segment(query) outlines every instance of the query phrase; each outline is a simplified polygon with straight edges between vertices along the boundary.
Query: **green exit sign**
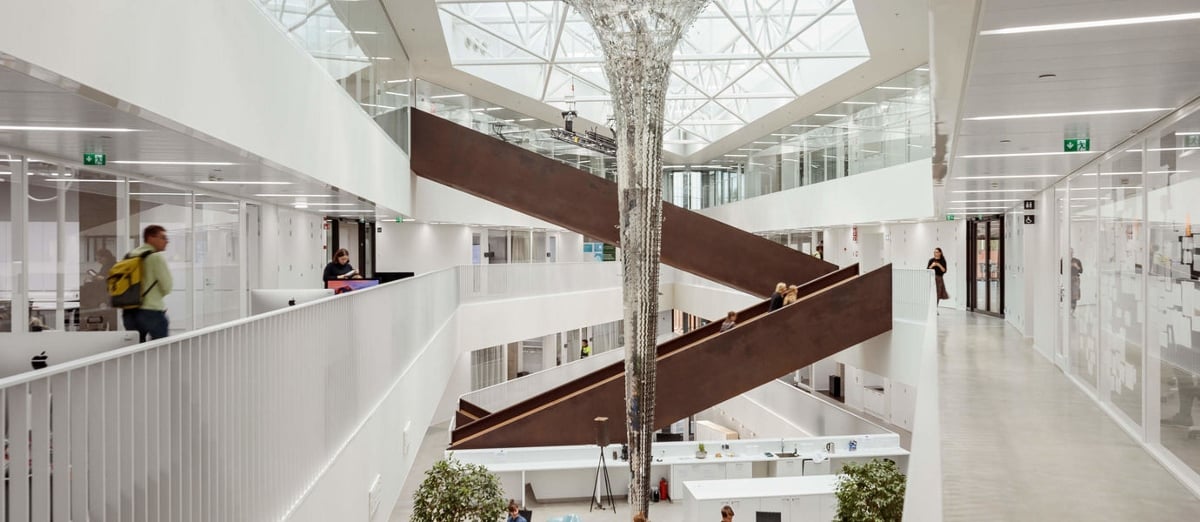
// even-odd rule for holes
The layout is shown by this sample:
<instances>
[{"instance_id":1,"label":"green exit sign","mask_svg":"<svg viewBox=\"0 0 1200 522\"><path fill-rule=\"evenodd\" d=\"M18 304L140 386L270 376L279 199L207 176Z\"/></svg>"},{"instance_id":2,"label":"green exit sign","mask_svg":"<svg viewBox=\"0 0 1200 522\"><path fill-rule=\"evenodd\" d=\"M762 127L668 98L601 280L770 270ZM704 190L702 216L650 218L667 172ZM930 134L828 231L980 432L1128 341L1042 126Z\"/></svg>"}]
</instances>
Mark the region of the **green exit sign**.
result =
<instances>
[{"instance_id":1,"label":"green exit sign","mask_svg":"<svg viewBox=\"0 0 1200 522\"><path fill-rule=\"evenodd\" d=\"M1064 140L1064 152L1079 152L1090 151L1090 138L1076 138L1074 139L1068 139Z\"/></svg>"},{"instance_id":2,"label":"green exit sign","mask_svg":"<svg viewBox=\"0 0 1200 522\"><path fill-rule=\"evenodd\" d=\"M1200 134L1190 134L1184 136L1185 140L1185 147L1193 148L1194 147L1200 147Z\"/></svg>"},{"instance_id":3,"label":"green exit sign","mask_svg":"<svg viewBox=\"0 0 1200 522\"><path fill-rule=\"evenodd\" d=\"M948 221L953 221L955 220L955 216L952 214L948 214L945 216L945 220Z\"/></svg>"},{"instance_id":4,"label":"green exit sign","mask_svg":"<svg viewBox=\"0 0 1200 522\"><path fill-rule=\"evenodd\" d=\"M83 164L86 166L102 166L106 165L106 155L99 153L85 153L83 156Z\"/></svg>"}]
</instances>

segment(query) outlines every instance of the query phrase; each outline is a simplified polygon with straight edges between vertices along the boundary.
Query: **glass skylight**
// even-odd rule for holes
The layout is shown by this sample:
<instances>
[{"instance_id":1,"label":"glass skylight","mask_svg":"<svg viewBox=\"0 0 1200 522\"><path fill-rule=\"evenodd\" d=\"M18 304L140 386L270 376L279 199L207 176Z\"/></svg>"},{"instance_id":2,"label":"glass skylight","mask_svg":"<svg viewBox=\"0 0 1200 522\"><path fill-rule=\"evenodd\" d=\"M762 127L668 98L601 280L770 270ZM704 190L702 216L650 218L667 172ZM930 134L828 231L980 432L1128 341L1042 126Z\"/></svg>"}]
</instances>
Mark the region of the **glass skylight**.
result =
<instances>
[{"instance_id":1,"label":"glass skylight","mask_svg":"<svg viewBox=\"0 0 1200 522\"><path fill-rule=\"evenodd\" d=\"M675 59L668 95L664 147L684 154L696 151L866 61L870 57L852 0L715 0L702 14L681 43ZM601 51L591 28L566 3L555 1L479 1L437 0L444 32L454 67L564 110L572 99L581 117L603 123L613 116L608 83L601 66Z\"/></svg>"}]
</instances>

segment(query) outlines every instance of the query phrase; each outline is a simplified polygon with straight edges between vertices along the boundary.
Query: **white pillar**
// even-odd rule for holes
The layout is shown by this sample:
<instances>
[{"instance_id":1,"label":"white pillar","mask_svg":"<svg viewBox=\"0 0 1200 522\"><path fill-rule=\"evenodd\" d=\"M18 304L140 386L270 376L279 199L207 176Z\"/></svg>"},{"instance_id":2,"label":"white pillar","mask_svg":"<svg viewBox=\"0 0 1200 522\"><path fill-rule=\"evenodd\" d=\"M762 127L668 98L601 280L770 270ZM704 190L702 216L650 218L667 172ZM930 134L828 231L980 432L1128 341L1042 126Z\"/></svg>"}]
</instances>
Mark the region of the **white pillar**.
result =
<instances>
[{"instance_id":1,"label":"white pillar","mask_svg":"<svg viewBox=\"0 0 1200 522\"><path fill-rule=\"evenodd\" d=\"M68 183L62 182L57 184L57 194L56 201L57 205L56 278L56 320L53 328L60 331L65 330L66 324L64 300L65 282L65 256L67 231L66 226L66 203Z\"/></svg>"},{"instance_id":2,"label":"white pillar","mask_svg":"<svg viewBox=\"0 0 1200 522\"><path fill-rule=\"evenodd\" d=\"M11 236L13 291L11 316L13 332L28 332L29 313L28 276L28 191L28 159L22 156L14 156L16 161L13 165L11 179L10 199L12 230Z\"/></svg>"}]
</instances>

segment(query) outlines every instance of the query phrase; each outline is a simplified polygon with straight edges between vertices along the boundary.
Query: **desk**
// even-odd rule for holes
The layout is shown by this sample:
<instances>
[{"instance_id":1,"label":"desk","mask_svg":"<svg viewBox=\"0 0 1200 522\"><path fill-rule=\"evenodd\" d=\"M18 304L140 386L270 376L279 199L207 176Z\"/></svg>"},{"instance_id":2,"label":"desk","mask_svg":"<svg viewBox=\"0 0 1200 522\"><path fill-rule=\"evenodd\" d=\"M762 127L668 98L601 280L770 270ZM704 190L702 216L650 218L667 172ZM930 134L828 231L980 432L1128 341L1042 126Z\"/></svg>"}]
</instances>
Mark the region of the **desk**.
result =
<instances>
[{"instance_id":1,"label":"desk","mask_svg":"<svg viewBox=\"0 0 1200 522\"><path fill-rule=\"evenodd\" d=\"M689 481L684 484L689 499L688 520L699 520L712 519L725 504L731 506L739 519L755 520L757 512L780 514L780 520L784 522L815 521L831 521L836 514L837 504L835 493L838 477L834 475L818 476L696 481Z\"/></svg>"}]
</instances>

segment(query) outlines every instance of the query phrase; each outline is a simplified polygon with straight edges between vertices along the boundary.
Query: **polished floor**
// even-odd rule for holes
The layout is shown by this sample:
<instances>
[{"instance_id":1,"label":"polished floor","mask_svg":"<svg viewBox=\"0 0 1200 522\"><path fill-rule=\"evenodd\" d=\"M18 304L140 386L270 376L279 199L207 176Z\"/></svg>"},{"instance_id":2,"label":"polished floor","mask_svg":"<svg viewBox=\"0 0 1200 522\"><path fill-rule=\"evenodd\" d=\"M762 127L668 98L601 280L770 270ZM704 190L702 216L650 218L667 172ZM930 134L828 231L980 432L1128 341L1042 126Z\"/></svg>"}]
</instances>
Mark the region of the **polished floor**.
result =
<instances>
[{"instance_id":1,"label":"polished floor","mask_svg":"<svg viewBox=\"0 0 1200 522\"><path fill-rule=\"evenodd\" d=\"M939 318L939 330L944 521L1200 521L1200 501L1153 459L1053 365L1039 355L1019 333L1001 319L942 308ZM431 427L390 521L401 522L409 519L412 495L423 474L440 455L448 439L445 425ZM533 506L535 522L574 513L584 522L629 521L628 507L619 502L617 511L589 512L587 503ZM655 522L687 521L683 504L654 504L649 518Z\"/></svg>"},{"instance_id":2,"label":"polished floor","mask_svg":"<svg viewBox=\"0 0 1200 522\"><path fill-rule=\"evenodd\" d=\"M1017 331L998 318L944 309L940 311L939 328L944 519L948 521L1161 521L1200 520L1200 502L1051 363L1039 355Z\"/></svg>"}]
</instances>

